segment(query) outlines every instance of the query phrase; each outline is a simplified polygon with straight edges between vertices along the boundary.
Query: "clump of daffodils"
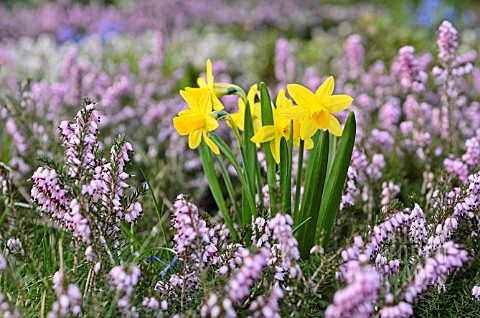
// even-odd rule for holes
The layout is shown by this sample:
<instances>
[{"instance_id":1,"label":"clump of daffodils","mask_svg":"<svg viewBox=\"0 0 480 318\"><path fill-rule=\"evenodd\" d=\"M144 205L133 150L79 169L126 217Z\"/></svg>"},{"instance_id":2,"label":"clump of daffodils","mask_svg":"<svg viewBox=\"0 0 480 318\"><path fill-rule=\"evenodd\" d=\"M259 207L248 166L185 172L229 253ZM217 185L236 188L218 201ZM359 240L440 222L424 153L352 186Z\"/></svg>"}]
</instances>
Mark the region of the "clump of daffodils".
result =
<instances>
[{"instance_id":1,"label":"clump of daffodils","mask_svg":"<svg viewBox=\"0 0 480 318\"><path fill-rule=\"evenodd\" d=\"M198 78L198 88L189 87L179 92L183 99L187 102L189 109L180 111L173 121L175 127L179 135L189 135L189 147L193 149L197 148L203 139L215 154L220 154L218 146L210 139L209 134L218 128L218 112L224 109L219 97L229 94L236 94L240 96L238 102L239 108L237 113L231 114L224 112L222 117L228 119L229 126L236 129L244 130L245 120L245 108L249 108L255 133L251 140L256 143L269 142L271 152L278 164L280 160L280 141L283 137L287 142L290 137L290 124L292 120L293 132L297 147L300 139L306 142L306 149L311 149L313 145L312 136L319 130L328 130L332 135L342 136L342 128L337 118L332 115L346 109L352 104L353 98L344 94L334 95L334 77L329 77L314 93L302 85L296 84L288 84L288 92L294 101L287 98L284 89L279 91L276 104L271 107L273 114L273 124L269 125L263 124L260 103L255 100L259 94L258 85L252 85L247 95L236 85L224 83L215 83L210 59L206 62L207 79Z\"/></svg>"}]
</instances>

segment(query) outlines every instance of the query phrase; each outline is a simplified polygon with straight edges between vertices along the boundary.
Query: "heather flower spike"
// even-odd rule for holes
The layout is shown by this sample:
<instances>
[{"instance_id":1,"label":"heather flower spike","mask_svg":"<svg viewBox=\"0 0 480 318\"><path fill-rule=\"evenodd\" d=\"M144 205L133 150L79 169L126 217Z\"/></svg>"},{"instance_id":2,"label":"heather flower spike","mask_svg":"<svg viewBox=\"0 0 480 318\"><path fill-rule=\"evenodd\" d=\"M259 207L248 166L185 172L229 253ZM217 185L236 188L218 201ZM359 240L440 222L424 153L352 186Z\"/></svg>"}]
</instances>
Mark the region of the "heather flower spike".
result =
<instances>
[{"instance_id":1,"label":"heather flower spike","mask_svg":"<svg viewBox=\"0 0 480 318\"><path fill-rule=\"evenodd\" d=\"M187 91L180 91L181 96L183 97L188 104L189 108L188 110L184 110L179 112L178 116L173 119L173 121L175 128L180 135L189 135L189 147L193 149L197 148L200 144L203 138L212 151L216 154L220 153L218 146L215 145L208 135L208 133L216 129L219 125L217 121L209 115L212 111L212 106L210 102L211 96L211 91L205 91L198 102L194 97L194 96Z\"/></svg>"},{"instance_id":2,"label":"heather flower spike","mask_svg":"<svg viewBox=\"0 0 480 318\"><path fill-rule=\"evenodd\" d=\"M339 122L332 114L345 110L351 105L353 98L347 95L332 95L334 90L334 77L329 77L317 90L315 94L305 87L298 84L292 84L288 85L288 91L298 106L293 106L286 109L282 110L282 114L288 118L301 120L300 136L303 140L307 140L313 136L319 129L327 130L333 135L338 136L342 136L342 129Z\"/></svg>"}]
</instances>

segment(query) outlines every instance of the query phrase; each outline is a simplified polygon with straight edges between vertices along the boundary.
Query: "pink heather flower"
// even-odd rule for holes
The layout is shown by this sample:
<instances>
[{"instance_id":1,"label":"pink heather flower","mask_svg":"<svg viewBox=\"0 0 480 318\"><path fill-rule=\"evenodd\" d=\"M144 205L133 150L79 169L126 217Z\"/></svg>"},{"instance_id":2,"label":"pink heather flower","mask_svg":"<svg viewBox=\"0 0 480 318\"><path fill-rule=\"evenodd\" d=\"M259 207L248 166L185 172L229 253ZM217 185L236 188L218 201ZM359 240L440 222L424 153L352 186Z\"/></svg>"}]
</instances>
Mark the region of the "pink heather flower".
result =
<instances>
[{"instance_id":1,"label":"pink heather flower","mask_svg":"<svg viewBox=\"0 0 480 318\"><path fill-rule=\"evenodd\" d=\"M230 299L226 298L221 301L215 293L210 294L206 303L202 307L200 311L201 317L210 317L215 318L219 317L232 318L236 318L237 316L236 312Z\"/></svg>"},{"instance_id":2,"label":"pink heather flower","mask_svg":"<svg viewBox=\"0 0 480 318\"><path fill-rule=\"evenodd\" d=\"M472 62L477 58L477 54L475 50L471 50L461 55L456 57L454 63L454 67L452 70L452 75L459 77L461 77L472 72L473 68Z\"/></svg>"},{"instance_id":3,"label":"pink heather flower","mask_svg":"<svg viewBox=\"0 0 480 318\"><path fill-rule=\"evenodd\" d=\"M383 222L375 226L372 231L370 240L365 246L365 251L366 255L370 257L376 257L379 251L385 240L393 237L393 229L398 231L403 230L410 227L411 220L409 215L399 211L389 217Z\"/></svg>"},{"instance_id":4,"label":"pink heather flower","mask_svg":"<svg viewBox=\"0 0 480 318\"><path fill-rule=\"evenodd\" d=\"M383 154L374 154L372 158L372 162L371 163L366 169L366 173L369 177L370 179L375 181L379 180L382 176L382 174L381 170L386 167L386 163Z\"/></svg>"},{"instance_id":5,"label":"pink heather flower","mask_svg":"<svg viewBox=\"0 0 480 318\"><path fill-rule=\"evenodd\" d=\"M342 199L340 205L340 211L344 210L346 208L354 205L355 203L355 199L359 192L356 187L355 183L357 179L357 173L354 167L353 166L349 166L347 173L346 185L343 191L342 195Z\"/></svg>"},{"instance_id":6,"label":"pink heather flower","mask_svg":"<svg viewBox=\"0 0 480 318\"><path fill-rule=\"evenodd\" d=\"M163 300L161 303L161 307L163 311L167 311L168 309L168 304L167 300Z\"/></svg>"},{"instance_id":7,"label":"pink heather flower","mask_svg":"<svg viewBox=\"0 0 480 318\"><path fill-rule=\"evenodd\" d=\"M142 302L141 305L144 307L155 310L159 308L159 304L158 300L154 297L149 297L151 298L145 297Z\"/></svg>"},{"instance_id":8,"label":"pink heather flower","mask_svg":"<svg viewBox=\"0 0 480 318\"><path fill-rule=\"evenodd\" d=\"M477 285L473 287L472 291L472 295L476 300L480 300L480 286L478 285Z\"/></svg>"},{"instance_id":9,"label":"pink heather flower","mask_svg":"<svg viewBox=\"0 0 480 318\"><path fill-rule=\"evenodd\" d=\"M53 281L53 288L55 291L56 299L52 305L52 311L47 314L47 318L65 317L71 315L77 316L81 311L82 299L82 295L77 285L73 284L65 284L63 278L64 280L64 275L62 271L58 271L54 274Z\"/></svg>"},{"instance_id":10,"label":"pink heather flower","mask_svg":"<svg viewBox=\"0 0 480 318\"><path fill-rule=\"evenodd\" d=\"M229 281L226 287L229 297L232 302L240 301L248 296L254 281L260 278L262 272L270 253L266 248L261 248L259 253L252 255L250 253L247 249L242 250L241 254L242 258L242 266Z\"/></svg>"},{"instance_id":11,"label":"pink heather flower","mask_svg":"<svg viewBox=\"0 0 480 318\"><path fill-rule=\"evenodd\" d=\"M18 255L24 256L25 254L22 243L21 242L18 238L14 237L11 238L7 240L7 247L6 254L9 255L15 255L20 254Z\"/></svg>"},{"instance_id":12,"label":"pink heather flower","mask_svg":"<svg viewBox=\"0 0 480 318\"><path fill-rule=\"evenodd\" d=\"M414 48L411 46L403 46L400 50L396 60L395 71L396 75L400 78L400 83L406 91L410 90L415 93L419 93L425 91L425 85L427 78L427 74L419 68L418 63L414 55Z\"/></svg>"},{"instance_id":13,"label":"pink heather flower","mask_svg":"<svg viewBox=\"0 0 480 318\"><path fill-rule=\"evenodd\" d=\"M5 270L7 267L7 263L2 253L0 251L0 272Z\"/></svg>"},{"instance_id":14,"label":"pink heather flower","mask_svg":"<svg viewBox=\"0 0 480 318\"><path fill-rule=\"evenodd\" d=\"M259 248L263 246L267 248L271 248L271 238L272 236L271 229L265 218L259 217L254 220L252 220L252 229L256 229L253 232L251 240L252 244L253 244ZM259 236L257 239L257 231Z\"/></svg>"},{"instance_id":15,"label":"pink heather flower","mask_svg":"<svg viewBox=\"0 0 480 318\"><path fill-rule=\"evenodd\" d=\"M423 211L417 203L415 203L415 206L410 215L411 224L410 227L410 235L413 240L417 246L422 247L427 240L427 236L426 221Z\"/></svg>"},{"instance_id":16,"label":"pink heather flower","mask_svg":"<svg viewBox=\"0 0 480 318\"><path fill-rule=\"evenodd\" d=\"M276 79L280 82L287 82L292 80L295 74L296 68L296 62L291 51L290 45L287 39L281 38L277 40L275 50L275 73Z\"/></svg>"},{"instance_id":17,"label":"pink heather flower","mask_svg":"<svg viewBox=\"0 0 480 318\"><path fill-rule=\"evenodd\" d=\"M25 138L20 132L13 118L9 117L5 125L5 129L8 134L12 137L12 140L16 148L20 155L25 155L28 149L28 145L25 139Z\"/></svg>"},{"instance_id":18,"label":"pink heather flower","mask_svg":"<svg viewBox=\"0 0 480 318\"><path fill-rule=\"evenodd\" d=\"M121 297L118 302L118 306L122 308L126 308L130 307L130 298L133 296L135 287L137 284L141 275L140 270L138 266L115 266L110 270L109 274L112 284L116 291Z\"/></svg>"},{"instance_id":19,"label":"pink heather flower","mask_svg":"<svg viewBox=\"0 0 480 318\"><path fill-rule=\"evenodd\" d=\"M299 278L301 274L300 266L297 263L300 257L297 240L293 236L292 230L293 220L290 215L286 215L279 213L277 213L274 218L270 220L268 226L272 232L272 238L279 242L273 246L280 251L281 259L281 266L284 272L289 272L289 278ZM281 280L283 282L283 276Z\"/></svg>"},{"instance_id":20,"label":"pink heather flower","mask_svg":"<svg viewBox=\"0 0 480 318\"><path fill-rule=\"evenodd\" d=\"M362 39L360 35L356 34L351 34L346 40L344 46L344 54L347 61L348 68L349 72L349 77L353 79L358 77L362 73L363 69L363 65L365 57L365 52L364 48L362 44Z\"/></svg>"},{"instance_id":21,"label":"pink heather flower","mask_svg":"<svg viewBox=\"0 0 480 318\"><path fill-rule=\"evenodd\" d=\"M208 227L205 221L200 219L197 207L186 200L184 195L179 195L175 201L174 205L175 211L173 217L173 227L176 231L173 241L175 242L175 249L179 257L192 257L196 262L198 267L200 260L197 258L201 257L201 262L215 264L219 261L218 255L217 240L214 229ZM197 247L196 242L200 243L201 249L197 251L193 250ZM187 252L188 248L192 248L191 250ZM200 255L195 254L200 252Z\"/></svg>"},{"instance_id":22,"label":"pink heather flower","mask_svg":"<svg viewBox=\"0 0 480 318\"><path fill-rule=\"evenodd\" d=\"M467 140L465 143L466 151L464 155L462 157L462 161L466 163L467 165L471 167L475 167L479 165L480 163L480 138L477 136Z\"/></svg>"},{"instance_id":23,"label":"pink heather flower","mask_svg":"<svg viewBox=\"0 0 480 318\"><path fill-rule=\"evenodd\" d=\"M396 128L399 121L401 117L401 112L400 101L396 98L390 98L385 104L381 106L378 116L379 120L379 126L383 129L387 130L391 132Z\"/></svg>"},{"instance_id":24,"label":"pink heather flower","mask_svg":"<svg viewBox=\"0 0 480 318\"><path fill-rule=\"evenodd\" d=\"M445 64L454 60L456 48L458 47L458 38L457 31L449 21L443 21L438 30L438 35L437 44L439 52L438 56L441 62Z\"/></svg>"},{"instance_id":25,"label":"pink heather flower","mask_svg":"<svg viewBox=\"0 0 480 318\"><path fill-rule=\"evenodd\" d=\"M375 305L378 300L378 296L381 287L380 282L380 275L373 266L369 265L362 266L359 261L348 261L345 265L348 269L345 273L344 278L348 285L343 289L339 290L335 293L333 303L327 307L325 314L326 318L359 317L369 317L373 314Z\"/></svg>"},{"instance_id":26,"label":"pink heather flower","mask_svg":"<svg viewBox=\"0 0 480 318\"><path fill-rule=\"evenodd\" d=\"M440 251L433 256L426 259L424 267L419 266L415 275L414 281L411 282L403 295L404 299L409 303L412 303L417 297L417 296L426 291L429 286L434 285L439 288L443 288L445 278L453 269L462 267L464 263L468 261L468 256L466 251L459 249L459 246L452 241L450 241L443 244Z\"/></svg>"},{"instance_id":27,"label":"pink heather flower","mask_svg":"<svg viewBox=\"0 0 480 318\"><path fill-rule=\"evenodd\" d=\"M155 286L155 290L170 296L180 297L179 292L183 290L183 286L187 287L185 291L186 300L191 300L191 296L193 293L201 288L201 283L196 271L190 268L185 268L185 274L181 276L177 274L172 274L168 281L159 280Z\"/></svg>"},{"instance_id":28,"label":"pink heather flower","mask_svg":"<svg viewBox=\"0 0 480 318\"><path fill-rule=\"evenodd\" d=\"M393 181L389 181L387 182L383 182L382 185L382 190L381 194L382 196L381 203L383 206L388 205L388 204L400 191L400 187L392 182Z\"/></svg>"},{"instance_id":29,"label":"pink heather flower","mask_svg":"<svg viewBox=\"0 0 480 318\"><path fill-rule=\"evenodd\" d=\"M371 144L374 145L380 149L381 149L388 152L392 151L394 142L394 139L390 132L377 129L373 129L371 132Z\"/></svg>"},{"instance_id":30,"label":"pink heather flower","mask_svg":"<svg viewBox=\"0 0 480 318\"><path fill-rule=\"evenodd\" d=\"M408 303L402 301L396 305L392 306L385 307L380 310L380 317L383 318L404 318L409 317L413 315L413 310L412 306Z\"/></svg>"},{"instance_id":31,"label":"pink heather flower","mask_svg":"<svg viewBox=\"0 0 480 318\"><path fill-rule=\"evenodd\" d=\"M6 295L2 292L0 292L0 313L3 317L8 318L19 318L21 317L19 309L15 308L15 307L10 305L5 299L6 299Z\"/></svg>"},{"instance_id":32,"label":"pink heather flower","mask_svg":"<svg viewBox=\"0 0 480 318\"><path fill-rule=\"evenodd\" d=\"M446 171L450 173L454 176L458 178L462 183L467 181L468 176L469 174L468 170L468 166L461 160L450 155L449 157L444 160L444 167Z\"/></svg>"},{"instance_id":33,"label":"pink heather flower","mask_svg":"<svg viewBox=\"0 0 480 318\"><path fill-rule=\"evenodd\" d=\"M268 299L265 299L265 296L263 295L258 296L250 305L249 309L254 312L253 317L276 318L280 318L278 300L283 298L284 294L282 290L278 285L274 285L269 295Z\"/></svg>"}]
</instances>

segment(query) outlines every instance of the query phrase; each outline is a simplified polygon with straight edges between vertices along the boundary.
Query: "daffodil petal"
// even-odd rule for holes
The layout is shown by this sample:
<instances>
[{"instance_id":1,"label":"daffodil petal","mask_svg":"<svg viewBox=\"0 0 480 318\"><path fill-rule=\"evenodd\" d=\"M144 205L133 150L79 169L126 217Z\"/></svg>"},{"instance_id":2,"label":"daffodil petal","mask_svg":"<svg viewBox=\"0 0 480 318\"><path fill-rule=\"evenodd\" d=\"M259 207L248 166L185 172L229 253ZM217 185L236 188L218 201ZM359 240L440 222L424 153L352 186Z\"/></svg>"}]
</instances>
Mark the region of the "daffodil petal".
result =
<instances>
[{"instance_id":1,"label":"daffodil petal","mask_svg":"<svg viewBox=\"0 0 480 318\"><path fill-rule=\"evenodd\" d=\"M192 105L197 105L197 100L196 100L194 95L191 94L191 92L182 90L180 90L180 94L185 101L186 101L190 108L191 108Z\"/></svg>"},{"instance_id":2,"label":"daffodil petal","mask_svg":"<svg viewBox=\"0 0 480 318\"><path fill-rule=\"evenodd\" d=\"M197 83L199 87L200 88L208 88L208 86L204 78L200 77L197 79Z\"/></svg>"},{"instance_id":3,"label":"daffodil petal","mask_svg":"<svg viewBox=\"0 0 480 318\"><path fill-rule=\"evenodd\" d=\"M300 120L304 118L308 115L308 111L304 108L297 106L291 106L293 107L283 108L279 109L279 113L283 116L289 119L298 119Z\"/></svg>"},{"instance_id":4,"label":"daffodil petal","mask_svg":"<svg viewBox=\"0 0 480 318\"><path fill-rule=\"evenodd\" d=\"M212 151L216 154L220 154L220 151L218 147L205 132L203 135L206 143Z\"/></svg>"},{"instance_id":5,"label":"daffodil petal","mask_svg":"<svg viewBox=\"0 0 480 318\"><path fill-rule=\"evenodd\" d=\"M278 93L278 95L276 101L276 105L278 109L286 108L290 105L287 104L287 100L285 92L282 88Z\"/></svg>"},{"instance_id":6,"label":"daffodil petal","mask_svg":"<svg viewBox=\"0 0 480 318\"><path fill-rule=\"evenodd\" d=\"M277 164L281 163L280 162L280 147L281 137L276 137L275 139L270 142L270 149L273 156Z\"/></svg>"},{"instance_id":7,"label":"daffodil petal","mask_svg":"<svg viewBox=\"0 0 480 318\"><path fill-rule=\"evenodd\" d=\"M314 143L312 139L310 138L304 141L304 148L308 150L308 149L312 149L314 147Z\"/></svg>"},{"instance_id":8,"label":"daffodil petal","mask_svg":"<svg viewBox=\"0 0 480 318\"><path fill-rule=\"evenodd\" d=\"M251 139L252 142L258 143L262 143L270 141L275 138L275 134L276 128L272 125L267 125L269 126L264 126L260 128L257 132Z\"/></svg>"},{"instance_id":9,"label":"daffodil petal","mask_svg":"<svg viewBox=\"0 0 480 318\"><path fill-rule=\"evenodd\" d=\"M329 132L336 136L341 136L342 134L342 130L341 126L339 122L334 116L330 115L330 120L328 124L327 128Z\"/></svg>"},{"instance_id":10,"label":"daffodil petal","mask_svg":"<svg viewBox=\"0 0 480 318\"><path fill-rule=\"evenodd\" d=\"M206 91L200 98L199 105L200 111L201 113L206 115L210 113L212 111L211 94L209 91Z\"/></svg>"},{"instance_id":11,"label":"daffodil petal","mask_svg":"<svg viewBox=\"0 0 480 318\"><path fill-rule=\"evenodd\" d=\"M209 58L206 63L207 82L208 85L213 87L214 79L214 77L212 71L212 64Z\"/></svg>"},{"instance_id":12,"label":"daffodil petal","mask_svg":"<svg viewBox=\"0 0 480 318\"><path fill-rule=\"evenodd\" d=\"M300 131L300 138L304 140L307 140L311 138L315 133L318 129L318 128L314 122L312 121L310 117L306 117L302 122L301 124Z\"/></svg>"},{"instance_id":13,"label":"daffodil petal","mask_svg":"<svg viewBox=\"0 0 480 318\"><path fill-rule=\"evenodd\" d=\"M185 91L193 97L197 103L198 105L198 102L201 96L207 91L210 91L206 88L197 88L187 87L186 86ZM188 104L188 101L187 102Z\"/></svg>"},{"instance_id":14,"label":"daffodil petal","mask_svg":"<svg viewBox=\"0 0 480 318\"><path fill-rule=\"evenodd\" d=\"M178 116L190 116L195 113L190 109L186 109L188 110L183 110L178 113Z\"/></svg>"},{"instance_id":15,"label":"daffodil petal","mask_svg":"<svg viewBox=\"0 0 480 318\"><path fill-rule=\"evenodd\" d=\"M202 130L201 129L193 131L189 135L189 147L192 149L194 149L198 147L201 141L202 134Z\"/></svg>"},{"instance_id":16,"label":"daffodil petal","mask_svg":"<svg viewBox=\"0 0 480 318\"><path fill-rule=\"evenodd\" d=\"M288 92L297 104L307 108L313 106L315 102L315 96L310 90L303 86L298 84L291 84L287 86L288 90Z\"/></svg>"},{"instance_id":17,"label":"daffodil petal","mask_svg":"<svg viewBox=\"0 0 480 318\"><path fill-rule=\"evenodd\" d=\"M213 109L216 110L222 110L224 108L223 105L219 99L216 95L212 95Z\"/></svg>"},{"instance_id":18,"label":"daffodil petal","mask_svg":"<svg viewBox=\"0 0 480 318\"><path fill-rule=\"evenodd\" d=\"M208 131L212 131L219 127L219 123L215 119L209 116L206 116L206 120L205 129Z\"/></svg>"},{"instance_id":19,"label":"daffodil petal","mask_svg":"<svg viewBox=\"0 0 480 318\"><path fill-rule=\"evenodd\" d=\"M250 87L247 97L247 99L252 106L255 102L255 98L258 92L258 86L259 85L255 84Z\"/></svg>"},{"instance_id":20,"label":"daffodil petal","mask_svg":"<svg viewBox=\"0 0 480 318\"><path fill-rule=\"evenodd\" d=\"M175 128L180 135L187 135L188 133L187 127L186 126L185 119L181 117L174 117L173 119L173 123Z\"/></svg>"},{"instance_id":21,"label":"daffodil petal","mask_svg":"<svg viewBox=\"0 0 480 318\"><path fill-rule=\"evenodd\" d=\"M331 75L317 90L315 94L315 98L317 102L321 103L325 103L329 100L328 99L332 94L334 90L334 79Z\"/></svg>"},{"instance_id":22,"label":"daffodil petal","mask_svg":"<svg viewBox=\"0 0 480 318\"><path fill-rule=\"evenodd\" d=\"M351 96L347 95L339 94L341 95L333 95L329 98L328 103L325 104L325 108L331 113L336 113L344 110L349 107L352 103L353 99Z\"/></svg>"}]
</instances>

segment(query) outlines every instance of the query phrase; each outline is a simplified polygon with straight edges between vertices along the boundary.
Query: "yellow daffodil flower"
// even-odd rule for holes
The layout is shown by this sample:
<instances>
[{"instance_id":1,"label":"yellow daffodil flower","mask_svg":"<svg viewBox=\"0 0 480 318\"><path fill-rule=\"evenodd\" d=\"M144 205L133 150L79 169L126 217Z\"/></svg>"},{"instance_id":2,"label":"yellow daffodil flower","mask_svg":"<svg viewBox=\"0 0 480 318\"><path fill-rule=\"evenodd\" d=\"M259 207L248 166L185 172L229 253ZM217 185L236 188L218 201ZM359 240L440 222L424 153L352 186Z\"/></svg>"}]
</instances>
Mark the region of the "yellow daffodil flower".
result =
<instances>
[{"instance_id":1,"label":"yellow daffodil flower","mask_svg":"<svg viewBox=\"0 0 480 318\"><path fill-rule=\"evenodd\" d=\"M257 84L251 86L247 96L247 99L249 104L253 122L254 132L256 132L260 129L262 125L261 118L261 109L260 102L255 102L255 99L258 94L258 88ZM238 128L243 131L244 129L244 122L245 110L246 106L244 101L241 97L238 101L239 111L236 113L230 115L233 121ZM228 123L229 127L231 125Z\"/></svg>"},{"instance_id":2,"label":"yellow daffodil flower","mask_svg":"<svg viewBox=\"0 0 480 318\"><path fill-rule=\"evenodd\" d=\"M233 85L230 84L222 83L214 83L214 77L212 73L212 64L209 58L206 63L206 70L207 80L201 77L198 78L197 83L199 87L197 88L186 87L185 91L190 94L198 101L201 96L206 92L210 92L210 102L213 106L213 110L221 110L224 108L221 102L218 97L227 94L227 88Z\"/></svg>"},{"instance_id":3,"label":"yellow daffodil flower","mask_svg":"<svg viewBox=\"0 0 480 318\"><path fill-rule=\"evenodd\" d=\"M278 94L278 96L276 102L277 109L278 109L281 114L283 112L282 111L286 110L293 106L291 100L286 97L285 90L281 89ZM299 147L300 143L300 126L301 128L300 120L296 119L294 120L293 121L293 144L297 147ZM309 138L305 140L305 149L312 149L314 145L313 140Z\"/></svg>"},{"instance_id":4,"label":"yellow daffodil flower","mask_svg":"<svg viewBox=\"0 0 480 318\"><path fill-rule=\"evenodd\" d=\"M280 161L280 146L281 138L285 138L288 142L290 135L290 120L286 118L280 114L278 108L272 108L274 124L261 127L255 135L251 139L252 142L259 143L270 142L270 149L273 156L278 165Z\"/></svg>"},{"instance_id":5,"label":"yellow daffodil flower","mask_svg":"<svg viewBox=\"0 0 480 318\"><path fill-rule=\"evenodd\" d=\"M189 147L193 149L197 148L201 142L202 136L207 144L215 154L220 154L219 148L218 148L208 135L208 133L216 129L219 125L217 121L209 115L212 111L211 94L207 89L201 96L198 101L192 94L186 91L180 91L181 95L187 103L190 109L180 111L177 117L173 118L174 127L180 135L189 135Z\"/></svg>"},{"instance_id":6,"label":"yellow daffodil flower","mask_svg":"<svg viewBox=\"0 0 480 318\"><path fill-rule=\"evenodd\" d=\"M317 130L322 129L326 129L335 136L342 136L342 129L339 122L332 114L342 111L349 107L354 99L350 96L346 95L332 95L334 88L334 81L333 77L329 77L317 90L315 94L305 87L298 84L294 84L288 85L288 92L298 106L289 107L280 113L288 118L301 120L300 133L300 138L306 141L314 135Z\"/></svg>"}]
</instances>

